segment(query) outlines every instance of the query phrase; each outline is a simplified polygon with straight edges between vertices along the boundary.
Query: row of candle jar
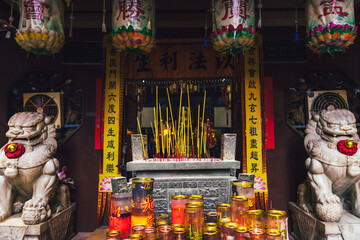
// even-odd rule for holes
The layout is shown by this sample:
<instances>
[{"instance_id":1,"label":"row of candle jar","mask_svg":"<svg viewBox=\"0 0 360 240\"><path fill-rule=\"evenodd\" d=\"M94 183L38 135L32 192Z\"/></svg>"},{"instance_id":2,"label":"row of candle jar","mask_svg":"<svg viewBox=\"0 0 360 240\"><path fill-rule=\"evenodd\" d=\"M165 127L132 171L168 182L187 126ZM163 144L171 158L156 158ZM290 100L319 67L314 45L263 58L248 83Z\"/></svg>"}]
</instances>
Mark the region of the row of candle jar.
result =
<instances>
[{"instance_id":1,"label":"row of candle jar","mask_svg":"<svg viewBox=\"0 0 360 240\"><path fill-rule=\"evenodd\" d=\"M143 225L136 225L132 227L131 235L127 238L126 239L133 239L152 240L179 240L186 239L187 235L185 230L184 225L179 224L171 225L163 225L161 224L155 227L147 227ZM116 231L110 231L107 235L107 239L110 240L121 239L120 232ZM125 238L122 239L125 240L125 239Z\"/></svg>"},{"instance_id":2,"label":"row of candle jar","mask_svg":"<svg viewBox=\"0 0 360 240\"><path fill-rule=\"evenodd\" d=\"M228 222L220 225L216 223L206 223L204 233L204 240L262 240L280 240L282 239L280 231L272 229L269 229L265 231L261 229L254 228L249 231L247 227L241 227L236 223L232 222Z\"/></svg>"},{"instance_id":3,"label":"row of candle jar","mask_svg":"<svg viewBox=\"0 0 360 240\"><path fill-rule=\"evenodd\" d=\"M217 212L207 212L207 222L221 223L221 221L226 222L229 220L235 222L242 227L246 227L250 229L254 228L271 229L275 229L281 231L285 227L286 223L286 212L278 210L270 210L264 213L263 210L249 210L247 198L240 196L233 196L231 204L219 204L217 207Z\"/></svg>"}]
</instances>

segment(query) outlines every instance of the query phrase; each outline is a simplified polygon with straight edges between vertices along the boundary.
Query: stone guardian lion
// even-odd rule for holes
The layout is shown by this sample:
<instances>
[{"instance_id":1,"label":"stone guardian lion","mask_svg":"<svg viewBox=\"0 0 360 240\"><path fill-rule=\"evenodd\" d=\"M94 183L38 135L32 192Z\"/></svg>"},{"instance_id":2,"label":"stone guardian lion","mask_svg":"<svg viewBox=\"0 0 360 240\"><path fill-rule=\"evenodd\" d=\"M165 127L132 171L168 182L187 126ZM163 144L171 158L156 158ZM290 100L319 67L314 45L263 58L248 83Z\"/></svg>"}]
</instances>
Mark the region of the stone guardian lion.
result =
<instances>
[{"instance_id":1,"label":"stone guardian lion","mask_svg":"<svg viewBox=\"0 0 360 240\"><path fill-rule=\"evenodd\" d=\"M57 143L55 139L56 131L54 126L51 122L51 118L46 116L41 112L21 112L12 116L8 123L9 129L6 134L9 141L0 151L0 221L3 221L13 213L15 200L24 203L22 214L22 219L25 224L32 225L43 221L50 217L51 213L49 202L58 190L58 182L57 172L59 168L59 161L53 157L57 149ZM63 202L63 207L67 207L68 199Z\"/></svg>"},{"instance_id":2,"label":"stone guardian lion","mask_svg":"<svg viewBox=\"0 0 360 240\"><path fill-rule=\"evenodd\" d=\"M331 222L337 222L342 218L344 200L349 203L352 213L360 218L360 154L358 147L360 141L357 132L355 115L351 112L344 109L336 109L334 110L323 110L318 114L314 114L312 118L307 125L305 132L306 134L304 143L309 156L305 161L305 165L308 170L307 179L298 189L298 204L305 212L315 212L322 221Z\"/></svg>"}]
</instances>

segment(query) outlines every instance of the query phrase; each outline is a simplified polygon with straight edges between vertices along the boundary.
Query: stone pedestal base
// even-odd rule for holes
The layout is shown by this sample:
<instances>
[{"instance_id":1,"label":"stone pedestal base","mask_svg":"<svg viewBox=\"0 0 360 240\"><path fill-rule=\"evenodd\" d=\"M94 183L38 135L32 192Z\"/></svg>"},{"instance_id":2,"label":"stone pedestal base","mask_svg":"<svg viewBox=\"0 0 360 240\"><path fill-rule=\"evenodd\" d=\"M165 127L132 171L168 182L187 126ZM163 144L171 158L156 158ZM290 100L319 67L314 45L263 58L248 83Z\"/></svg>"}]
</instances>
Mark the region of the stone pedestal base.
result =
<instances>
[{"instance_id":1,"label":"stone pedestal base","mask_svg":"<svg viewBox=\"0 0 360 240\"><path fill-rule=\"evenodd\" d=\"M360 239L360 219L348 212L349 211L344 210L342 218L339 222L323 222L319 220L316 217L314 213L307 213L300 209L296 203L290 201L289 208L292 213L292 226L293 230L291 234L295 239L300 240L356 240Z\"/></svg>"},{"instance_id":2,"label":"stone pedestal base","mask_svg":"<svg viewBox=\"0 0 360 240\"><path fill-rule=\"evenodd\" d=\"M39 224L33 225L25 225L21 218L21 213L16 214L2 222L0 222L0 239L13 240L64 240L70 239L74 234L74 212L76 208L76 203L72 203L68 208L61 212L56 214L52 214L50 219L46 221Z\"/></svg>"}]
</instances>

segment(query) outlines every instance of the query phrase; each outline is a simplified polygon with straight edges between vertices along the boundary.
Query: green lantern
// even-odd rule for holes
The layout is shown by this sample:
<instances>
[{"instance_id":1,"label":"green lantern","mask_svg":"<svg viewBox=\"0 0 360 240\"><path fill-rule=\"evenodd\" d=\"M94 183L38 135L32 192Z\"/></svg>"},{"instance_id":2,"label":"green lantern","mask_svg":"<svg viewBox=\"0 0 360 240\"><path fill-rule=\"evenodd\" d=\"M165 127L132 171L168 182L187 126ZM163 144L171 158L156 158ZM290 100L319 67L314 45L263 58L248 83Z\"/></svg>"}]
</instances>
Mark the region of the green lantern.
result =
<instances>
[{"instance_id":1,"label":"green lantern","mask_svg":"<svg viewBox=\"0 0 360 240\"><path fill-rule=\"evenodd\" d=\"M15 39L20 46L26 51L40 55L44 54L47 55L58 53L63 46L65 41L64 30L64 9L62 0L19 0L20 16L18 31L17 31Z\"/></svg>"},{"instance_id":2,"label":"green lantern","mask_svg":"<svg viewBox=\"0 0 360 240\"><path fill-rule=\"evenodd\" d=\"M307 45L313 52L318 54L327 53L331 54L338 51L344 51L349 45L353 44L357 33L357 27L355 26L354 5L353 0L307 0L306 17L306 28L307 26L306 37Z\"/></svg>"},{"instance_id":3,"label":"green lantern","mask_svg":"<svg viewBox=\"0 0 360 240\"><path fill-rule=\"evenodd\" d=\"M211 35L211 39L214 49L225 54L237 55L245 52L251 48L255 41L256 36L255 17L255 11L254 0L215 0L212 8L214 25L215 28Z\"/></svg>"},{"instance_id":4,"label":"green lantern","mask_svg":"<svg viewBox=\"0 0 360 240\"><path fill-rule=\"evenodd\" d=\"M155 0L113 0L112 27L112 31L111 35L113 40L113 45L119 50L131 54L137 54L139 55L151 52L155 47Z\"/></svg>"}]
</instances>

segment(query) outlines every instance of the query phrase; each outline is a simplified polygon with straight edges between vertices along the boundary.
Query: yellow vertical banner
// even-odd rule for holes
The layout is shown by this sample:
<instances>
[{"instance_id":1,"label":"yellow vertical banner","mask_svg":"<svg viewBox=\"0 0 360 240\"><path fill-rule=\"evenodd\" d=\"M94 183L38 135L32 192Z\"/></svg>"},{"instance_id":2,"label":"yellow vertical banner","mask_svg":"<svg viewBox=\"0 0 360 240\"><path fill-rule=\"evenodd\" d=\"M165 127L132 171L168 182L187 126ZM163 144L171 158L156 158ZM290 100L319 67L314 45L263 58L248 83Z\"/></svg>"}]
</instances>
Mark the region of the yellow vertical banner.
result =
<instances>
[{"instance_id":1,"label":"yellow vertical banner","mask_svg":"<svg viewBox=\"0 0 360 240\"><path fill-rule=\"evenodd\" d=\"M245 122L246 130L245 128L246 156L246 164L243 171L255 175L255 191L258 195L259 204L265 205L261 207L267 208L267 200L268 190L266 166L266 161L264 161L263 150L262 107L261 109L261 89L260 60L261 35L259 33L258 38L255 46L245 55L244 60L245 68L244 66L245 75L244 91L245 109Z\"/></svg>"},{"instance_id":2,"label":"yellow vertical banner","mask_svg":"<svg viewBox=\"0 0 360 240\"><path fill-rule=\"evenodd\" d=\"M123 69L121 69L122 60L120 52L117 52L113 46L109 37L104 37L105 61L105 82L104 89L105 87L104 96L104 137L102 173L99 176L99 192L111 192L111 178L119 176L117 166L119 163L119 151L121 143L122 122L123 112L122 114L123 106L123 99L124 77Z\"/></svg>"}]
</instances>

